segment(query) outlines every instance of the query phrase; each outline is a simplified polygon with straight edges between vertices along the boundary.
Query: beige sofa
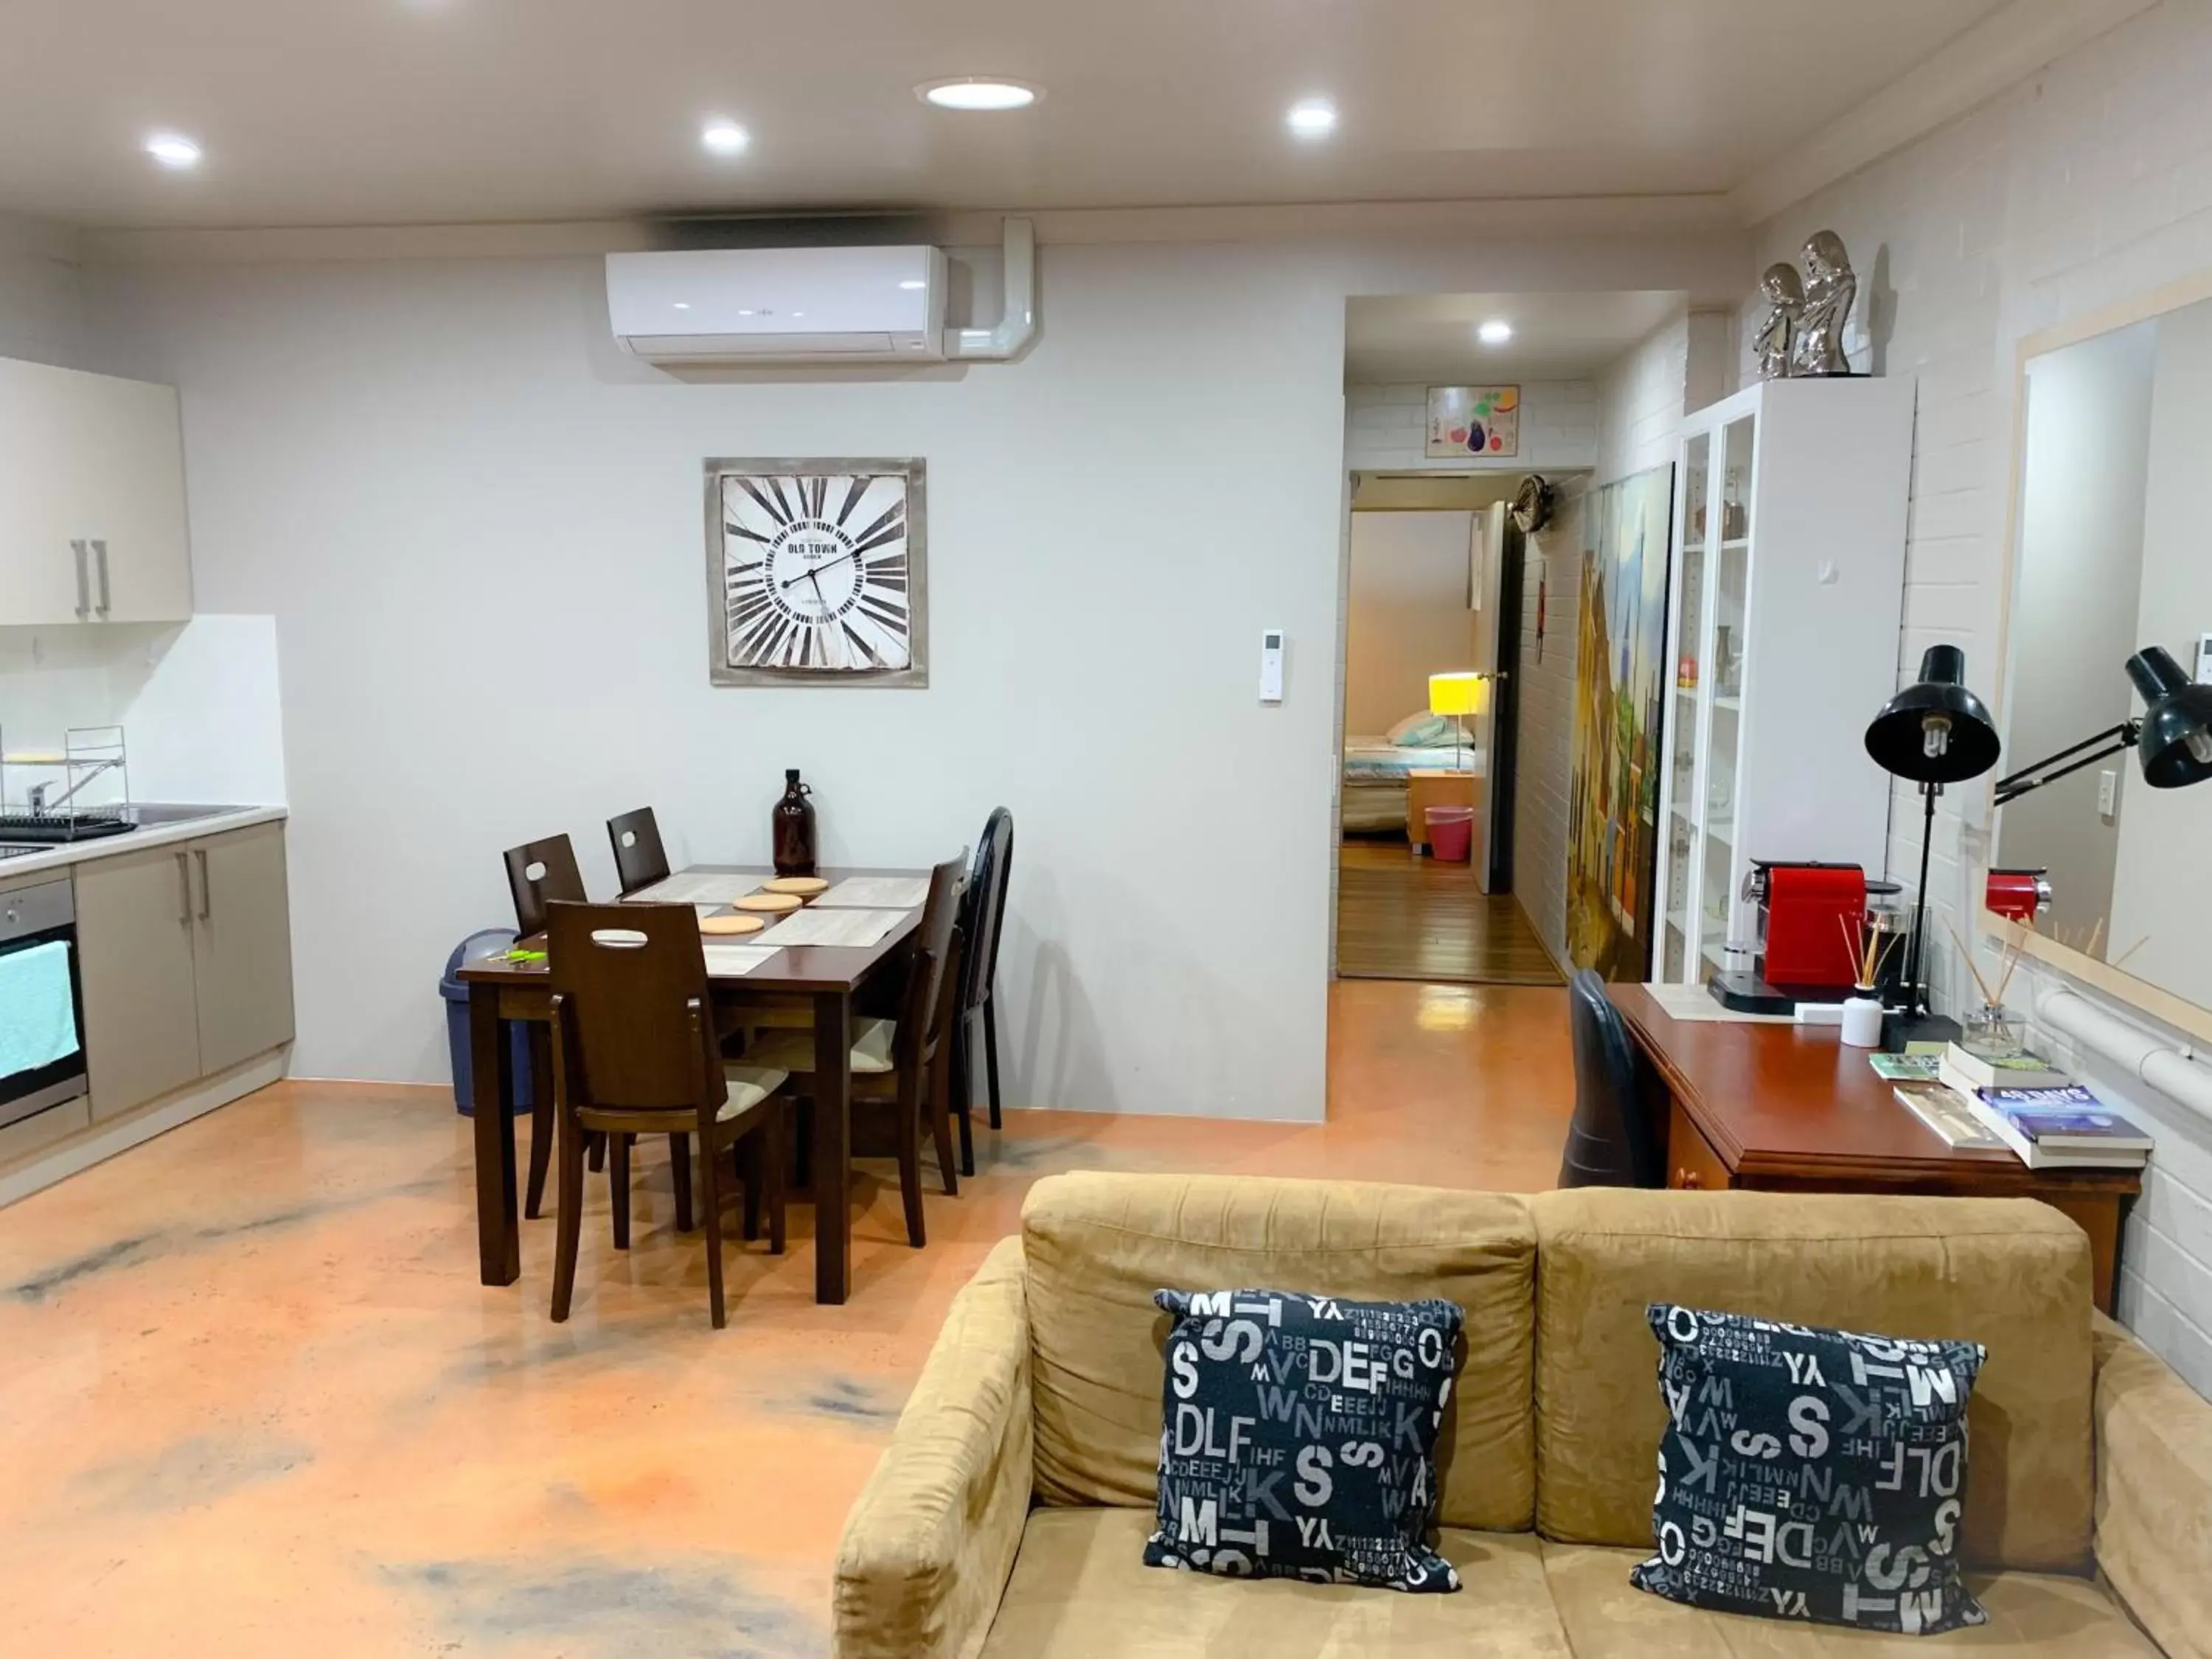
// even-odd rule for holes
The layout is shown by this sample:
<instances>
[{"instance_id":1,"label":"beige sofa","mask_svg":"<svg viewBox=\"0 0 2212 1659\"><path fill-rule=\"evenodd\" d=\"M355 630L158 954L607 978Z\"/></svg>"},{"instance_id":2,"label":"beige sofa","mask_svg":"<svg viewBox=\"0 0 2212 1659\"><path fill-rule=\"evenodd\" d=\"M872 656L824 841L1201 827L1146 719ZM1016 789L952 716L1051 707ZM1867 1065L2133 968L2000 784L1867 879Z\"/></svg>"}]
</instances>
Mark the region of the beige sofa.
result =
<instances>
[{"instance_id":1,"label":"beige sofa","mask_svg":"<svg viewBox=\"0 0 2212 1659\"><path fill-rule=\"evenodd\" d=\"M2212 1408L2091 1305L2087 1241L2066 1218L2033 1201L1583 1190L1524 1198L1373 1185L1085 1174L1040 1181L1025 1206L1022 1237L1003 1242L956 1302L890 1445L850 1516L836 1574L836 1650L842 1659L1118 1659L1121 1656L1512 1656L1512 1659L1925 1655L1953 1650L2059 1659L2212 1659ZM1644 1306L1659 1298L1889 1334L1978 1338L1990 1351L1973 1401L1965 1555L1988 1626L1917 1639L1704 1613L1632 1589L1627 1570L1647 1553L1662 1412ZM1449 1596L1209 1577L1141 1565L1154 1498L1165 1320L1148 1299L1158 1286L1270 1286L1376 1298L1447 1296L1467 1310L1467 1359L1440 1449L1441 1547L1465 1585Z\"/></svg>"}]
</instances>

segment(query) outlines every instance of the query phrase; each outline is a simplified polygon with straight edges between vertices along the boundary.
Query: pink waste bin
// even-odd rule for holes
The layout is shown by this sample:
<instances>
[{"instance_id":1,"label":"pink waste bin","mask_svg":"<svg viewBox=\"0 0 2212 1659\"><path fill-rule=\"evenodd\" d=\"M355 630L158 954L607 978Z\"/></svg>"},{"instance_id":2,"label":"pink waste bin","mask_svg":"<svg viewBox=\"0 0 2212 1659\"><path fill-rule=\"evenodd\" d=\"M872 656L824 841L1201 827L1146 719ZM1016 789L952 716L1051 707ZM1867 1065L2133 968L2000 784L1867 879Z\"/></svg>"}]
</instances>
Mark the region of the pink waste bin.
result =
<instances>
[{"instance_id":1,"label":"pink waste bin","mask_svg":"<svg viewBox=\"0 0 2212 1659\"><path fill-rule=\"evenodd\" d=\"M1469 806L1428 806L1425 811L1428 844L1432 857L1441 861L1468 862L1470 856L1474 809Z\"/></svg>"}]
</instances>

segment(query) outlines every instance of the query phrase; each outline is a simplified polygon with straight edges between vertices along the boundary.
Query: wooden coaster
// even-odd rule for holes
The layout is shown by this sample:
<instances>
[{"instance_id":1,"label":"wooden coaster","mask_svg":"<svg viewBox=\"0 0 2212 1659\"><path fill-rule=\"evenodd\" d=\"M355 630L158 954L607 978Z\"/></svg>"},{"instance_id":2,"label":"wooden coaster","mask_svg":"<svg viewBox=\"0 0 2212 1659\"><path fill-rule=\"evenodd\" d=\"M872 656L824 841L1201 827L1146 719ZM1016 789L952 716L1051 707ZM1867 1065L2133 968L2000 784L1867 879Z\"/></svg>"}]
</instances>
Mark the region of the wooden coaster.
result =
<instances>
[{"instance_id":1,"label":"wooden coaster","mask_svg":"<svg viewBox=\"0 0 2212 1659\"><path fill-rule=\"evenodd\" d=\"M775 878L762 884L763 890L769 893L794 895L805 899L825 891L830 884L826 879L819 877L793 876Z\"/></svg>"},{"instance_id":2,"label":"wooden coaster","mask_svg":"<svg viewBox=\"0 0 2212 1659\"><path fill-rule=\"evenodd\" d=\"M750 934L763 930L767 924L758 916L744 915L720 915L700 918L697 929L703 935L724 936Z\"/></svg>"},{"instance_id":3,"label":"wooden coaster","mask_svg":"<svg viewBox=\"0 0 2212 1659\"><path fill-rule=\"evenodd\" d=\"M734 908L738 910L771 915L787 914L802 907L803 900L786 893L763 891L745 895L734 901Z\"/></svg>"}]
</instances>

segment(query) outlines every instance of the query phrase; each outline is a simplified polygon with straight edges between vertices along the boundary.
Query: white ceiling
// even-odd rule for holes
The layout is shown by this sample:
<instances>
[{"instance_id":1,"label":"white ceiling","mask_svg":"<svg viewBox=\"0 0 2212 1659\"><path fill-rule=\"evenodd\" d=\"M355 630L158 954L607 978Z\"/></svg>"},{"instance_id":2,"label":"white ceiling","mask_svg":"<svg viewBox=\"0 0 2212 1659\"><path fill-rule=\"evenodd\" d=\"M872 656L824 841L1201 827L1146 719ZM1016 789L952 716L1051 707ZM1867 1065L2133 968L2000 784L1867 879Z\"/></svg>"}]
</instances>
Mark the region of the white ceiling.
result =
<instances>
[{"instance_id":1,"label":"white ceiling","mask_svg":"<svg viewBox=\"0 0 2212 1659\"><path fill-rule=\"evenodd\" d=\"M1614 359L1665 321L1688 297L1678 290L1492 295L1474 294L1351 298L1347 302L1346 383L1372 384L1431 380L1447 385L1503 379L1532 380L1585 378ZM1514 337L1503 346L1484 345L1475 335L1480 323L1494 319L1510 324Z\"/></svg>"},{"instance_id":2,"label":"white ceiling","mask_svg":"<svg viewBox=\"0 0 2212 1659\"><path fill-rule=\"evenodd\" d=\"M1766 0L0 0L0 207L93 226L340 224L865 208L1063 207L1697 192L1726 191L1874 94L2000 5L2002 0L1856 0L1847 8ZM921 81L970 72L1019 76L1048 89L1037 108L1013 115L958 115L925 109L911 90ZM191 134L207 151L197 173L163 173L139 149L157 127ZM1323 143L1294 141L1281 118L1296 99L1329 96L1343 123ZM744 124L754 144L735 162L707 157L696 134L714 114Z\"/></svg>"}]
</instances>

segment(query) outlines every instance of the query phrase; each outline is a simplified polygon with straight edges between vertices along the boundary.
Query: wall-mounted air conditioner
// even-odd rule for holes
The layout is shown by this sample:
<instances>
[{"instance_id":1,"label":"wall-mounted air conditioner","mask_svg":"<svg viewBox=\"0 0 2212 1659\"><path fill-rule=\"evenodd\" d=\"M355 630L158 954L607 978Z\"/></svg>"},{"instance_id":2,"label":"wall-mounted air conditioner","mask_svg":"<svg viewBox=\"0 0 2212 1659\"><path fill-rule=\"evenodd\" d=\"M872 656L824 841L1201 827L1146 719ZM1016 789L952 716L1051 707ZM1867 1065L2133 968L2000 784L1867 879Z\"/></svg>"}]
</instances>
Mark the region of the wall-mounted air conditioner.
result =
<instances>
[{"instance_id":1,"label":"wall-mounted air conditioner","mask_svg":"<svg viewBox=\"0 0 2212 1659\"><path fill-rule=\"evenodd\" d=\"M612 331L625 350L648 362L673 364L850 363L939 361L945 357L945 261L941 251L929 246L615 252L605 257L608 304Z\"/></svg>"}]
</instances>

